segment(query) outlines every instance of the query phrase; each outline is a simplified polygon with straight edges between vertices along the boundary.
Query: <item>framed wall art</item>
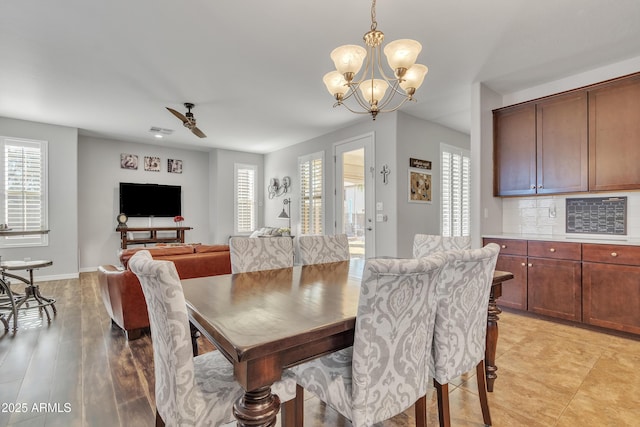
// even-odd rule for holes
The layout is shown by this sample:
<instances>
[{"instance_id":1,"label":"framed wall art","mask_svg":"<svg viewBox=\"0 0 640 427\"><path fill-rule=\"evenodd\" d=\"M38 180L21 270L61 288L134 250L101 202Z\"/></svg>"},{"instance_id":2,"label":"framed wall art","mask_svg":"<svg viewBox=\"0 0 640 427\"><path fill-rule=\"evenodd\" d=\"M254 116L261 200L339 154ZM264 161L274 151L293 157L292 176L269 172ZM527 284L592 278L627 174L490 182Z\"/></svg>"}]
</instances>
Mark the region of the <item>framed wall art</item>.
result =
<instances>
[{"instance_id":1,"label":"framed wall art","mask_svg":"<svg viewBox=\"0 0 640 427\"><path fill-rule=\"evenodd\" d=\"M410 169L408 171L408 201L414 203L432 203L432 177L431 173L426 171L423 169Z\"/></svg>"},{"instance_id":2,"label":"framed wall art","mask_svg":"<svg viewBox=\"0 0 640 427\"><path fill-rule=\"evenodd\" d=\"M167 162L167 171L170 173L175 173L182 174L183 162L182 160L172 159L168 159Z\"/></svg>"},{"instance_id":3,"label":"framed wall art","mask_svg":"<svg viewBox=\"0 0 640 427\"><path fill-rule=\"evenodd\" d=\"M158 157L149 156L145 156L145 160L144 165L145 171L149 171L160 172L160 158Z\"/></svg>"},{"instance_id":4,"label":"framed wall art","mask_svg":"<svg viewBox=\"0 0 640 427\"><path fill-rule=\"evenodd\" d=\"M121 153L120 158L120 164L122 169L138 170L138 156L133 154L123 153Z\"/></svg>"}]
</instances>

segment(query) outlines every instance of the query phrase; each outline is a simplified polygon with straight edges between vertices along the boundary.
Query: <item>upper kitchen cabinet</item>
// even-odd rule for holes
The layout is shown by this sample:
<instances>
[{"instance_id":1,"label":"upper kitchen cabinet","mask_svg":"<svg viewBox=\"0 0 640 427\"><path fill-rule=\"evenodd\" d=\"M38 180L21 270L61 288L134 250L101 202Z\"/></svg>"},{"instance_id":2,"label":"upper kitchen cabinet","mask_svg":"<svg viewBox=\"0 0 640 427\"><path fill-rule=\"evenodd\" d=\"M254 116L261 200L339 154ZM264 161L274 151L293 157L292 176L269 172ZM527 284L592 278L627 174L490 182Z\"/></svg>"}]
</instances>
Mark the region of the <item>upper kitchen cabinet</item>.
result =
<instances>
[{"instance_id":1,"label":"upper kitchen cabinet","mask_svg":"<svg viewBox=\"0 0 640 427\"><path fill-rule=\"evenodd\" d=\"M542 100L536 104L536 118L537 174L536 189L538 194L547 194L577 192L584 192L588 190L588 148L587 115L587 96L585 91L579 91L553 97Z\"/></svg>"},{"instance_id":2,"label":"upper kitchen cabinet","mask_svg":"<svg viewBox=\"0 0 640 427\"><path fill-rule=\"evenodd\" d=\"M494 195L501 196L529 195L536 193L536 117L535 104L528 103L494 111Z\"/></svg>"},{"instance_id":3,"label":"upper kitchen cabinet","mask_svg":"<svg viewBox=\"0 0 640 427\"><path fill-rule=\"evenodd\" d=\"M506 196L579 192L588 190L587 96L585 91L574 91L494 111L494 195L499 196Z\"/></svg>"},{"instance_id":4,"label":"upper kitchen cabinet","mask_svg":"<svg viewBox=\"0 0 640 427\"><path fill-rule=\"evenodd\" d=\"M589 107L589 189L593 191L603 191L640 189L640 168L637 163L640 158L640 73L630 76L604 83L588 91Z\"/></svg>"}]
</instances>

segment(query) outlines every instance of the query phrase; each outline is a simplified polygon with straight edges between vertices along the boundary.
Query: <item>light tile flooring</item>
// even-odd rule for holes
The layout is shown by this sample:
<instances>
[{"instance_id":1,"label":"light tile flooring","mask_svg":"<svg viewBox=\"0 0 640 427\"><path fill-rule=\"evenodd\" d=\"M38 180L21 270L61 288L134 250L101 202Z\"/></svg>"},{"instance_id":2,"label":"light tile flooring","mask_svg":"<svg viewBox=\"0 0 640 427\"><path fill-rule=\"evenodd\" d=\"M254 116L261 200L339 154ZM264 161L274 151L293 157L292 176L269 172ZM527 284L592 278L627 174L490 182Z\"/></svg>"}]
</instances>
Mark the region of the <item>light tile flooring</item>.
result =
<instances>
[{"instance_id":1,"label":"light tile flooring","mask_svg":"<svg viewBox=\"0 0 640 427\"><path fill-rule=\"evenodd\" d=\"M50 325L32 317L15 336L0 331L0 426L154 426L153 368L150 362L151 343L147 334L137 341L127 342L119 331L112 328L101 301L94 274L82 274L80 280L66 280L41 283L42 293L57 297L58 314ZM561 426L565 427L618 426L639 426L640 420L640 338L600 332L505 311L501 316L497 358L498 378L489 399L494 426ZM452 426L481 426L482 422L474 375L466 375L450 384ZM347 427L352 424L309 395L305 397L305 426L310 427ZM45 413L9 414L1 408L18 401L27 402L72 402L71 413ZM413 407L381 425L387 427L414 426ZM438 424L435 392L429 392L428 423L433 426Z\"/></svg>"}]
</instances>

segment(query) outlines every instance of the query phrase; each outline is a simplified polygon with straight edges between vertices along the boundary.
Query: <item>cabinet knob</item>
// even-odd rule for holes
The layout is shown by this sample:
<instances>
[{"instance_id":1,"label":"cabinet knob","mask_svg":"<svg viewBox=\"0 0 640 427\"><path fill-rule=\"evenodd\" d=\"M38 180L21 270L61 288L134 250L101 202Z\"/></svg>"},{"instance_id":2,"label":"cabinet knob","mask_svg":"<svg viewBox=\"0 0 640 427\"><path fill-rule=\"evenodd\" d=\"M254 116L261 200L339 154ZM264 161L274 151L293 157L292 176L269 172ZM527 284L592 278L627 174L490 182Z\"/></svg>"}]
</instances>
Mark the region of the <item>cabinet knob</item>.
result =
<instances>
[{"instance_id":1,"label":"cabinet knob","mask_svg":"<svg viewBox=\"0 0 640 427\"><path fill-rule=\"evenodd\" d=\"M553 253L557 251L556 250L555 248L550 248L549 251Z\"/></svg>"},{"instance_id":2,"label":"cabinet knob","mask_svg":"<svg viewBox=\"0 0 640 427\"><path fill-rule=\"evenodd\" d=\"M532 267L532 263L528 263L528 267Z\"/></svg>"},{"instance_id":3,"label":"cabinet knob","mask_svg":"<svg viewBox=\"0 0 640 427\"><path fill-rule=\"evenodd\" d=\"M612 252L611 255L612 257L616 257L619 255L615 252Z\"/></svg>"},{"instance_id":4,"label":"cabinet knob","mask_svg":"<svg viewBox=\"0 0 640 427\"><path fill-rule=\"evenodd\" d=\"M530 189L531 187L531 189L535 189L536 187L534 183L533 185L531 185Z\"/></svg>"},{"instance_id":5,"label":"cabinet knob","mask_svg":"<svg viewBox=\"0 0 640 427\"><path fill-rule=\"evenodd\" d=\"M504 244L502 245L501 246L502 249L506 249L507 247L508 246Z\"/></svg>"},{"instance_id":6,"label":"cabinet knob","mask_svg":"<svg viewBox=\"0 0 640 427\"><path fill-rule=\"evenodd\" d=\"M525 266L525 265L524 261L522 264L521 262L521 266Z\"/></svg>"},{"instance_id":7,"label":"cabinet knob","mask_svg":"<svg viewBox=\"0 0 640 427\"><path fill-rule=\"evenodd\" d=\"M537 186L539 187L537 188L542 189L543 187L543 185L541 184Z\"/></svg>"}]
</instances>

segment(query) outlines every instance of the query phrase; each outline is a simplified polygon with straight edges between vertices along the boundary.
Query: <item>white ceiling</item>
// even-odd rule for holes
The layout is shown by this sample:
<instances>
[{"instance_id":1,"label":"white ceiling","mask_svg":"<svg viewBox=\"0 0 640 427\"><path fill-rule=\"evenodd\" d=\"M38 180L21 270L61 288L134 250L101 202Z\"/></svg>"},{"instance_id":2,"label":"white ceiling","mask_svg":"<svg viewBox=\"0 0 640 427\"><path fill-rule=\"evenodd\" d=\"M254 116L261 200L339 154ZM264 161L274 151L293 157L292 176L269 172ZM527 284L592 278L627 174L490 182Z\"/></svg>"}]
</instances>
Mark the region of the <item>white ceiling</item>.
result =
<instances>
[{"instance_id":1,"label":"white ceiling","mask_svg":"<svg viewBox=\"0 0 640 427\"><path fill-rule=\"evenodd\" d=\"M361 44L361 37L370 27L370 0L327 0L312 2L300 0L183 0L4 0L0 2L0 116L80 128L81 134L120 140L207 149L216 147L264 153L310 139L367 117L332 108L333 103L320 78L334 67L328 53L341 44ZM379 0L377 6L378 29L384 31L387 41L413 37L424 45L418 61L431 69L416 96L418 101L402 108L406 113L469 133L471 83L482 82L500 93L512 92L640 55L640 0ZM165 107L184 111L183 102L195 102L194 114L208 138L200 139L190 133ZM174 134L158 142L149 131L152 126L173 129Z\"/></svg>"}]
</instances>

